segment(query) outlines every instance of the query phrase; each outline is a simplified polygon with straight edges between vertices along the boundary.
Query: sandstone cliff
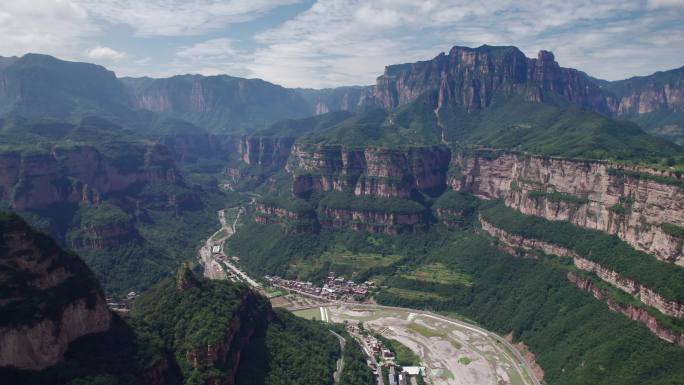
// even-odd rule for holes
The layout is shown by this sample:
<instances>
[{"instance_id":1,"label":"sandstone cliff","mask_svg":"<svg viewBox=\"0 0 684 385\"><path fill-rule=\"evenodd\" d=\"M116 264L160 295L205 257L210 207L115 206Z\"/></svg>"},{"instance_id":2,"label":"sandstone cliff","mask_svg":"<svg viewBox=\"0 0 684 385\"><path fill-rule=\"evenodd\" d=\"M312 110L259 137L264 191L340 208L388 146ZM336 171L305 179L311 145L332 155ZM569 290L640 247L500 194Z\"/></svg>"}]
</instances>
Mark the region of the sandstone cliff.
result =
<instances>
[{"instance_id":1,"label":"sandstone cliff","mask_svg":"<svg viewBox=\"0 0 684 385\"><path fill-rule=\"evenodd\" d=\"M439 146L427 147L412 147L401 149L391 149L371 147L360 149L348 149L338 145L294 144L286 170L294 177L293 192L296 196L307 196L314 192L339 191L352 190L355 195L388 198L394 197L407 198L414 191L426 191L443 189L446 185L446 171L450 160L450 153L448 149Z\"/></svg>"},{"instance_id":2,"label":"sandstone cliff","mask_svg":"<svg viewBox=\"0 0 684 385\"><path fill-rule=\"evenodd\" d=\"M239 153L243 162L249 165L257 165L269 167L280 168L284 167L286 163L295 139L290 137L247 136L243 136L240 142Z\"/></svg>"},{"instance_id":3,"label":"sandstone cliff","mask_svg":"<svg viewBox=\"0 0 684 385\"><path fill-rule=\"evenodd\" d=\"M110 328L111 316L102 292L93 275L77 256L60 250L51 239L30 229L23 221L14 215L0 214L0 250L0 268L0 285L2 289L0 332L0 367L8 366L21 369L38 370L44 369L61 361L71 342L85 335L106 331Z\"/></svg>"},{"instance_id":4,"label":"sandstone cliff","mask_svg":"<svg viewBox=\"0 0 684 385\"><path fill-rule=\"evenodd\" d=\"M567 248L539 240L526 238L521 236L508 233L482 219L480 221L483 230L503 243L505 251L515 254L520 250L534 253L535 250L540 250L546 254L571 258L575 266L582 270L596 274L599 278L624 292L633 296L644 304L654 308L667 316L684 319L684 304L679 303L665 298L654 290L634 280L622 276L617 272L609 269L597 263L582 257Z\"/></svg>"},{"instance_id":5,"label":"sandstone cliff","mask_svg":"<svg viewBox=\"0 0 684 385\"><path fill-rule=\"evenodd\" d=\"M284 207L272 202L257 202L255 205L256 216L255 214L255 222L263 224L277 224L281 226L285 229L299 233L304 232L316 232L319 228L319 224L314 211L310 208L300 208Z\"/></svg>"},{"instance_id":6,"label":"sandstone cliff","mask_svg":"<svg viewBox=\"0 0 684 385\"><path fill-rule=\"evenodd\" d=\"M604 89L613 94L607 96L611 112L615 115L623 115L630 116L645 114L658 111L684 111L684 67L670 71L658 72L652 75L629 78L624 80L611 82L605 85Z\"/></svg>"},{"instance_id":7,"label":"sandstone cliff","mask_svg":"<svg viewBox=\"0 0 684 385\"><path fill-rule=\"evenodd\" d=\"M561 95L573 103L606 113L610 110L600 88L576 70L560 67L551 52L541 50L536 59L527 58L517 47L494 47L485 45L477 48L453 47L447 55L443 53L431 60L407 64L387 66L383 75L379 77L373 91L373 101L388 110L412 102L427 91L435 91L438 95L434 108L439 109L443 104L452 103L463 106L470 110L485 108L491 104L495 95L523 95L527 100L540 102L545 100L549 93Z\"/></svg>"},{"instance_id":8,"label":"sandstone cliff","mask_svg":"<svg viewBox=\"0 0 684 385\"><path fill-rule=\"evenodd\" d=\"M150 182L174 183L179 177L172 156L165 147L155 144L149 144L142 146L131 145L127 150L128 154L112 158L104 155L96 148L91 146L55 147L48 152L23 153L19 152L5 152L0 157L0 199L8 201L13 209L20 210L44 208L56 203L79 202L103 195L124 190L136 184Z\"/></svg>"},{"instance_id":9,"label":"sandstone cliff","mask_svg":"<svg viewBox=\"0 0 684 385\"><path fill-rule=\"evenodd\" d=\"M684 347L684 333L669 329L661 324L656 317L652 315L645 309L629 305L622 304L615 301L589 279L573 272L568 272L567 277L569 281L574 283L581 289L590 293L598 300L605 302L610 310L623 314L629 318L645 325L653 334L666 341Z\"/></svg>"},{"instance_id":10,"label":"sandstone cliff","mask_svg":"<svg viewBox=\"0 0 684 385\"><path fill-rule=\"evenodd\" d=\"M541 157L511 153L493 153L484 151L469 155L460 154L454 157L454 166L460 173L450 179L451 188L458 191L467 191L482 199L503 199L506 205L528 215L540 216L550 220L569 221L576 225L617 235L635 248L648 252L662 259L684 265L683 240L663 230L663 223L684 226L684 188L680 176L643 168L637 168L597 161L582 161Z\"/></svg>"}]
</instances>

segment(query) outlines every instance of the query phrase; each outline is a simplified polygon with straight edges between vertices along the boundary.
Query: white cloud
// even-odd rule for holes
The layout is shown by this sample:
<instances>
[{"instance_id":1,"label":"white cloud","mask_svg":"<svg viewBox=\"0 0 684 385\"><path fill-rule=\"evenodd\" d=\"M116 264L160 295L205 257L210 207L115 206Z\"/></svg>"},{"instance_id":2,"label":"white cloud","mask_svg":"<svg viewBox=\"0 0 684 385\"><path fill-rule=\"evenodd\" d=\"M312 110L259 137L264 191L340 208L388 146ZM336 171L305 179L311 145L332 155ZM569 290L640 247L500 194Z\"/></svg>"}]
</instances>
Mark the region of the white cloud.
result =
<instances>
[{"instance_id":1,"label":"white cloud","mask_svg":"<svg viewBox=\"0 0 684 385\"><path fill-rule=\"evenodd\" d=\"M95 33L98 29L88 19L86 10L73 1L69 0L4 0L0 6L0 55L6 56L13 55L22 55L28 52L36 52L57 55L68 58L79 57L82 47L84 36Z\"/></svg>"},{"instance_id":2,"label":"white cloud","mask_svg":"<svg viewBox=\"0 0 684 385\"><path fill-rule=\"evenodd\" d=\"M232 46L232 40L228 38L216 38L218 39L213 39L184 48L177 52L176 55L183 58L211 59L220 58L225 58L236 54L235 50Z\"/></svg>"},{"instance_id":3,"label":"white cloud","mask_svg":"<svg viewBox=\"0 0 684 385\"><path fill-rule=\"evenodd\" d=\"M230 24L252 20L282 5L297 3L303 0L75 0L95 16L115 24L124 24L133 28L139 36L175 36L200 35L220 29Z\"/></svg>"},{"instance_id":4,"label":"white cloud","mask_svg":"<svg viewBox=\"0 0 684 385\"><path fill-rule=\"evenodd\" d=\"M87 53L87 57L93 59L97 60L118 61L124 58L126 55L125 53L117 51L111 48L103 46L97 46L90 49Z\"/></svg>"},{"instance_id":5,"label":"white cloud","mask_svg":"<svg viewBox=\"0 0 684 385\"><path fill-rule=\"evenodd\" d=\"M655 38L658 30L666 30L668 34L679 36L681 12L657 13L641 0L607 0L596 3L592 0L571 0L560 2L553 0L501 0L493 2L474 2L470 0L432 0L424 1L402 0L317 0L309 9L281 25L257 35L256 40L262 45L255 51L254 60L246 64L253 75L290 86L324 87L345 84L370 84L387 64L426 60L454 45L478 46L482 44L519 46L527 55L535 56L539 49L553 49L562 66L576 65L590 73L612 79L628 76L635 72L648 73L660 68L655 66L678 66L684 63L684 42L674 43L666 50L656 43L646 43ZM653 0L673 4L675 0Z\"/></svg>"}]
</instances>

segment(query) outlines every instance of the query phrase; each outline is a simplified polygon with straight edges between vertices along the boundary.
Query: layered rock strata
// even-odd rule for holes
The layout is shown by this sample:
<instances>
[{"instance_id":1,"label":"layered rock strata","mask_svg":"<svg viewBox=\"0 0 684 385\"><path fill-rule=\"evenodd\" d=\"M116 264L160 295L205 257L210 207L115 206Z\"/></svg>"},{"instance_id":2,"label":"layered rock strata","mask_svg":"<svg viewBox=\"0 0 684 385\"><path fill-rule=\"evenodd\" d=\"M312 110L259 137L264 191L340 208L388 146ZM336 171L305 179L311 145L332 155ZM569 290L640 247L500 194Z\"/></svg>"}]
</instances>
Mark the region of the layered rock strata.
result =
<instances>
[{"instance_id":1,"label":"layered rock strata","mask_svg":"<svg viewBox=\"0 0 684 385\"><path fill-rule=\"evenodd\" d=\"M550 220L568 221L579 226L616 235L635 248L652 254L661 259L684 265L683 240L663 230L664 223L684 227L684 179L672 173L595 161L582 161L525 155L507 152L493 153L485 151L466 156L461 154L454 157L454 168L459 169L459 174L450 178L449 184L455 191L467 191L482 199L503 199L506 205L528 215L540 216Z\"/></svg>"},{"instance_id":2,"label":"layered rock strata","mask_svg":"<svg viewBox=\"0 0 684 385\"><path fill-rule=\"evenodd\" d=\"M446 172L450 159L450 151L446 148L437 146L431 147L412 147L404 149L391 149L371 147L360 149L348 149L338 145L324 145L296 144L293 148L286 170L294 177L293 192L296 196L305 197L314 192L341 191L352 190L356 196L366 196L384 198L408 198L413 191L425 191L435 189L443 189L446 185Z\"/></svg>"},{"instance_id":3,"label":"layered rock strata","mask_svg":"<svg viewBox=\"0 0 684 385\"><path fill-rule=\"evenodd\" d=\"M675 301L666 299L654 290L645 286L634 280L623 277L619 273L604 267L597 263L589 260L566 248L546 242L534 239L525 238L521 236L509 233L480 218L482 230L501 241L507 247L507 251L523 250L528 251L540 250L546 254L572 258L574 265L579 269L596 274L599 278L624 292L633 296L646 305L654 308L668 316L684 319L684 305Z\"/></svg>"},{"instance_id":4,"label":"layered rock strata","mask_svg":"<svg viewBox=\"0 0 684 385\"><path fill-rule=\"evenodd\" d=\"M678 332L662 326L658 320L645 309L618 303L609 296L605 294L603 290L595 285L591 280L574 272L568 272L567 277L569 281L577 285L577 287L590 293L598 300L605 302L610 310L623 314L632 320L643 324L655 335L661 339L678 345L684 347L684 333Z\"/></svg>"},{"instance_id":5,"label":"layered rock strata","mask_svg":"<svg viewBox=\"0 0 684 385\"><path fill-rule=\"evenodd\" d=\"M20 210L44 208L57 203L80 202L87 198L124 190L136 184L151 182L174 183L179 177L172 156L163 145L150 144L140 148L132 146L131 151L125 158L113 159L106 157L95 148L88 146L81 146L70 148L53 148L51 152L23 154L19 152L7 152L0 155L0 200L8 201L13 209Z\"/></svg>"}]
</instances>

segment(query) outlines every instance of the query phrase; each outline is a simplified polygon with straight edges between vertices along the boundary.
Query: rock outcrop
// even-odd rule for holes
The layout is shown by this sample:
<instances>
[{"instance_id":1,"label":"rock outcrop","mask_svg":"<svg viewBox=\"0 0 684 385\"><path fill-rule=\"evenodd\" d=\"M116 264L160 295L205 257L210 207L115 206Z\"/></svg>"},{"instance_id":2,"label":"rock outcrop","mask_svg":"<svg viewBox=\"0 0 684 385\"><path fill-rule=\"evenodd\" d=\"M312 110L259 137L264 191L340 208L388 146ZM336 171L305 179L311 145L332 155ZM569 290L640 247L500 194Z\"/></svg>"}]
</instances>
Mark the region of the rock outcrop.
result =
<instances>
[{"instance_id":1,"label":"rock outcrop","mask_svg":"<svg viewBox=\"0 0 684 385\"><path fill-rule=\"evenodd\" d=\"M56 147L47 152L30 153L8 152L0 154L0 199L8 201L13 209L20 210L45 208L53 204L66 202L77 203L94 196L99 196L124 190L136 184L151 182L174 183L180 178L171 153L163 146L156 144L148 144L143 146L130 145L127 154L117 158L109 158L92 146Z\"/></svg>"},{"instance_id":2,"label":"rock outcrop","mask_svg":"<svg viewBox=\"0 0 684 385\"><path fill-rule=\"evenodd\" d=\"M649 331L661 339L678 345L684 347L684 333L678 332L665 327L652 315L645 309L619 303L606 294L601 288L596 285L589 279L574 272L567 272L567 279L571 282L575 284L581 289L590 293L598 300L605 302L610 310L623 314L632 320L644 324L649 330Z\"/></svg>"},{"instance_id":3,"label":"rock outcrop","mask_svg":"<svg viewBox=\"0 0 684 385\"><path fill-rule=\"evenodd\" d=\"M646 305L654 308L667 316L684 319L684 304L679 303L665 298L654 290L645 286L634 280L622 277L619 273L587 259L566 248L546 242L534 239L525 238L521 236L509 233L480 218L482 229L490 235L498 239L503 243L505 251L514 254L521 250L534 253L535 250L540 250L546 254L571 258L575 266L582 270L596 274L599 278L624 292L633 296Z\"/></svg>"},{"instance_id":4,"label":"rock outcrop","mask_svg":"<svg viewBox=\"0 0 684 385\"><path fill-rule=\"evenodd\" d=\"M245 136L243 136L240 144L239 153L243 162L249 165L258 165L268 167L280 168L284 167L286 163L295 139L290 137Z\"/></svg>"},{"instance_id":5,"label":"rock outcrop","mask_svg":"<svg viewBox=\"0 0 684 385\"><path fill-rule=\"evenodd\" d=\"M280 207L277 204L261 202L255 203L255 222L262 224L276 224L281 226L285 229L299 233L306 232L316 232L319 228L319 224L316 217L316 213L311 209L301 209L297 210Z\"/></svg>"},{"instance_id":6,"label":"rock outcrop","mask_svg":"<svg viewBox=\"0 0 684 385\"><path fill-rule=\"evenodd\" d=\"M683 240L663 230L662 224L684 225L684 179L674 174L598 161L582 161L532 156L508 152L494 153L484 151L469 155L460 154L454 157L454 166L460 173L450 179L451 188L458 191L467 191L482 199L503 199L506 205L528 215L540 216L550 220L568 221L576 225L617 235L635 248L652 254L661 259L684 265Z\"/></svg>"},{"instance_id":7,"label":"rock outcrop","mask_svg":"<svg viewBox=\"0 0 684 385\"><path fill-rule=\"evenodd\" d=\"M319 220L322 226L337 229L350 229L356 231L361 231L375 233L382 233L390 235L396 235L401 233L414 231L416 228L425 224L424 213L406 213L375 211L368 211L353 209L346 209L323 207L320 211L319 216Z\"/></svg>"},{"instance_id":8,"label":"rock outcrop","mask_svg":"<svg viewBox=\"0 0 684 385\"><path fill-rule=\"evenodd\" d=\"M446 185L446 173L450 159L450 151L446 148L437 146L429 147L411 147L403 149L392 149L369 147L362 149L348 149L338 145L294 144L286 170L294 177L293 192L296 196L305 197L314 192L339 191L352 190L356 196L365 196L385 198L408 198L413 191L426 191L443 189Z\"/></svg>"},{"instance_id":9,"label":"rock outcrop","mask_svg":"<svg viewBox=\"0 0 684 385\"><path fill-rule=\"evenodd\" d=\"M484 108L491 104L495 95L520 95L531 101L541 102L551 93L561 95L573 103L606 113L610 110L601 89L578 70L560 67L551 52L541 50L536 59L527 58L517 47L494 47L485 45L477 48L454 46L447 55L442 53L431 60L407 64L387 66L382 76L378 77L372 96L374 103L387 109L391 109L410 103L426 92L431 91L436 92L436 110L446 103L453 103L466 107L469 111Z\"/></svg>"},{"instance_id":10,"label":"rock outcrop","mask_svg":"<svg viewBox=\"0 0 684 385\"><path fill-rule=\"evenodd\" d=\"M635 77L606 84L604 88L613 95L607 95L611 113L618 116L632 116L661 111L684 111L684 67L657 73L647 76Z\"/></svg>"},{"instance_id":11,"label":"rock outcrop","mask_svg":"<svg viewBox=\"0 0 684 385\"><path fill-rule=\"evenodd\" d=\"M92 273L77 256L63 251L48 237L31 229L16 215L0 214L0 277L0 284L3 293L0 305L0 350L0 367L11 367L30 370L41 370L56 364L61 361L71 342L85 335L107 331L111 323L111 314L105 302L104 296Z\"/></svg>"}]
</instances>

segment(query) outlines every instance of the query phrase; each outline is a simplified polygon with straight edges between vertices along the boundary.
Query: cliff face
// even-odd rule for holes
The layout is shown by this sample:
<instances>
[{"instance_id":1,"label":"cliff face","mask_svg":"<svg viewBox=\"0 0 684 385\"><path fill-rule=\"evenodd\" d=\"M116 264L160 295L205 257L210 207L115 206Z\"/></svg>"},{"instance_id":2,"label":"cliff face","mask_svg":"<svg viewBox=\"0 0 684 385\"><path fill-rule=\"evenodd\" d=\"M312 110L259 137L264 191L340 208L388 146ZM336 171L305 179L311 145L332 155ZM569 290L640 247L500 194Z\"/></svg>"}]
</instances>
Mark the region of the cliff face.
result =
<instances>
[{"instance_id":1,"label":"cliff face","mask_svg":"<svg viewBox=\"0 0 684 385\"><path fill-rule=\"evenodd\" d=\"M125 221L118 221L110 223L98 224L82 224L78 235L70 239L69 243L70 247L77 249L86 248L99 250L107 248L115 248L120 246L130 240L135 239L139 236L135 228L135 224L132 218Z\"/></svg>"},{"instance_id":2,"label":"cliff face","mask_svg":"<svg viewBox=\"0 0 684 385\"><path fill-rule=\"evenodd\" d=\"M296 196L306 196L314 192L353 190L355 195L388 198L396 197L408 198L413 190L424 191L443 188L446 184L446 172L450 159L450 151L442 147L418 147L403 149L388 149L369 147L362 149L346 149L341 146L325 146L297 144L293 147L287 169L294 178L293 191Z\"/></svg>"},{"instance_id":3,"label":"cliff face","mask_svg":"<svg viewBox=\"0 0 684 385\"><path fill-rule=\"evenodd\" d=\"M254 292L248 291L242 294L239 308L228 325L225 325L224 337L218 342L196 349L185 351L185 359L196 370L207 370L207 368L231 368L223 375L209 378L203 383L209 385L234 385L236 376L239 368L240 359L242 352L248 344L260 325L268 322L274 317L269 303L264 307L263 303L265 299ZM255 312L255 308L263 308L264 314Z\"/></svg>"},{"instance_id":4,"label":"cliff face","mask_svg":"<svg viewBox=\"0 0 684 385\"><path fill-rule=\"evenodd\" d=\"M141 147L130 146L130 153L124 158L112 159L103 155L95 147L83 146L68 148L53 148L51 152L22 154L18 152L3 153L0 157L0 199L9 201L12 208L16 210L43 208L58 203L83 201L92 197L123 190L137 183L155 182L174 183L178 176L172 156L163 146L152 144Z\"/></svg>"},{"instance_id":5,"label":"cliff face","mask_svg":"<svg viewBox=\"0 0 684 385\"><path fill-rule=\"evenodd\" d=\"M387 66L383 75L379 77L373 91L373 101L388 110L411 102L426 91L437 91L437 109L448 102L463 106L470 110L480 109L489 106L495 94L512 95L521 95L531 101L543 101L546 93L551 92L563 96L572 102L602 112L608 112L608 105L599 87L587 79L577 70L560 67L551 52L541 50L536 59L527 58L520 50L514 47L500 47L482 46L477 48L453 47L447 55L443 53L431 60L407 64Z\"/></svg>"},{"instance_id":6,"label":"cliff face","mask_svg":"<svg viewBox=\"0 0 684 385\"><path fill-rule=\"evenodd\" d=\"M292 230L299 233L306 232L315 232L319 229L319 225L314 210L293 210L281 207L269 203L257 202L255 206L256 215L255 222L263 224L277 224L288 230Z\"/></svg>"},{"instance_id":7,"label":"cliff face","mask_svg":"<svg viewBox=\"0 0 684 385\"><path fill-rule=\"evenodd\" d=\"M568 272L567 279L577 285L577 287L590 293L598 300L605 302L610 310L620 313L635 321L643 324L655 335L665 341L679 345L684 347L684 333L674 331L663 326L659 323L657 319L644 309L618 303L606 295L603 290L595 285L592 281L573 272Z\"/></svg>"},{"instance_id":8,"label":"cliff face","mask_svg":"<svg viewBox=\"0 0 684 385\"><path fill-rule=\"evenodd\" d=\"M658 72L650 76L636 77L624 80L611 82L605 86L606 90L612 93L608 98L610 109L614 115L623 115L632 116L665 110L684 111L684 67L663 72Z\"/></svg>"},{"instance_id":9,"label":"cliff face","mask_svg":"<svg viewBox=\"0 0 684 385\"><path fill-rule=\"evenodd\" d=\"M33 231L17 216L6 216L0 219L0 268L0 285L3 289L0 311L3 315L0 320L0 367L6 366L31 370L41 370L60 362L71 342L84 335L106 331L110 328L111 316L102 292L90 271L78 257L60 250L53 241L46 236Z\"/></svg>"},{"instance_id":10,"label":"cliff face","mask_svg":"<svg viewBox=\"0 0 684 385\"><path fill-rule=\"evenodd\" d=\"M506 205L528 215L540 216L547 219L569 221L579 226L615 234L635 248L648 252L662 259L684 265L683 241L665 232L661 226L666 223L684 226L684 189L677 184L682 180L675 175L663 175L647 169L628 168L603 162L578 161L538 157L508 153L494 154L483 153L470 156L459 155L454 158L454 165L461 171L461 175L450 179L450 186L457 191L468 191L483 199L503 199Z\"/></svg>"},{"instance_id":11,"label":"cliff face","mask_svg":"<svg viewBox=\"0 0 684 385\"><path fill-rule=\"evenodd\" d=\"M281 168L285 166L295 139L288 137L243 136L240 143L239 154L241 155L242 161L249 165L257 165Z\"/></svg>"},{"instance_id":12,"label":"cliff face","mask_svg":"<svg viewBox=\"0 0 684 385\"><path fill-rule=\"evenodd\" d=\"M592 273L605 282L633 296L645 305L649 306L668 316L683 319L684 315L684 306L676 302L667 300L654 291L633 280L624 278L618 273L579 256L575 253L563 247L535 239L531 239L508 233L481 219L480 221L483 231L499 240L501 249L510 254L519 256L522 251L527 256L537 259L536 251L541 251L546 254L571 258L575 266L584 271ZM645 324L653 334L666 341L684 346L684 334L670 329L659 324L658 320L645 309L636 306L620 304L614 300L590 280L577 273L571 271L566 274L568 279L580 288L593 294L595 298L606 303L611 310L625 315L635 321Z\"/></svg>"},{"instance_id":13,"label":"cliff face","mask_svg":"<svg viewBox=\"0 0 684 385\"><path fill-rule=\"evenodd\" d=\"M375 233L382 233L390 235L395 235L406 232L410 232L419 226L424 225L425 222L423 213L397 213L377 211L369 211L350 209L344 209L324 207L321 211L319 219L322 226L337 229L350 229L356 231L361 231Z\"/></svg>"},{"instance_id":14,"label":"cliff face","mask_svg":"<svg viewBox=\"0 0 684 385\"><path fill-rule=\"evenodd\" d=\"M240 130L252 126L263 127L278 120L296 118L312 115L314 111L297 92L259 79L243 79L223 75L217 76L183 75L164 79L134 78L121 79L127 87L134 108L151 111L186 120L201 127L221 132Z\"/></svg>"},{"instance_id":15,"label":"cliff face","mask_svg":"<svg viewBox=\"0 0 684 385\"><path fill-rule=\"evenodd\" d=\"M540 250L547 254L571 258L575 266L582 270L596 274L599 278L617 288L637 298L643 303L656 309L662 313L669 316L684 319L684 304L666 299L655 291L631 279L625 278L616 272L578 255L570 250L563 247L539 240L526 238L509 233L481 219L482 229L490 235L500 240L504 245L507 252L514 253L520 250L531 251Z\"/></svg>"}]
</instances>

